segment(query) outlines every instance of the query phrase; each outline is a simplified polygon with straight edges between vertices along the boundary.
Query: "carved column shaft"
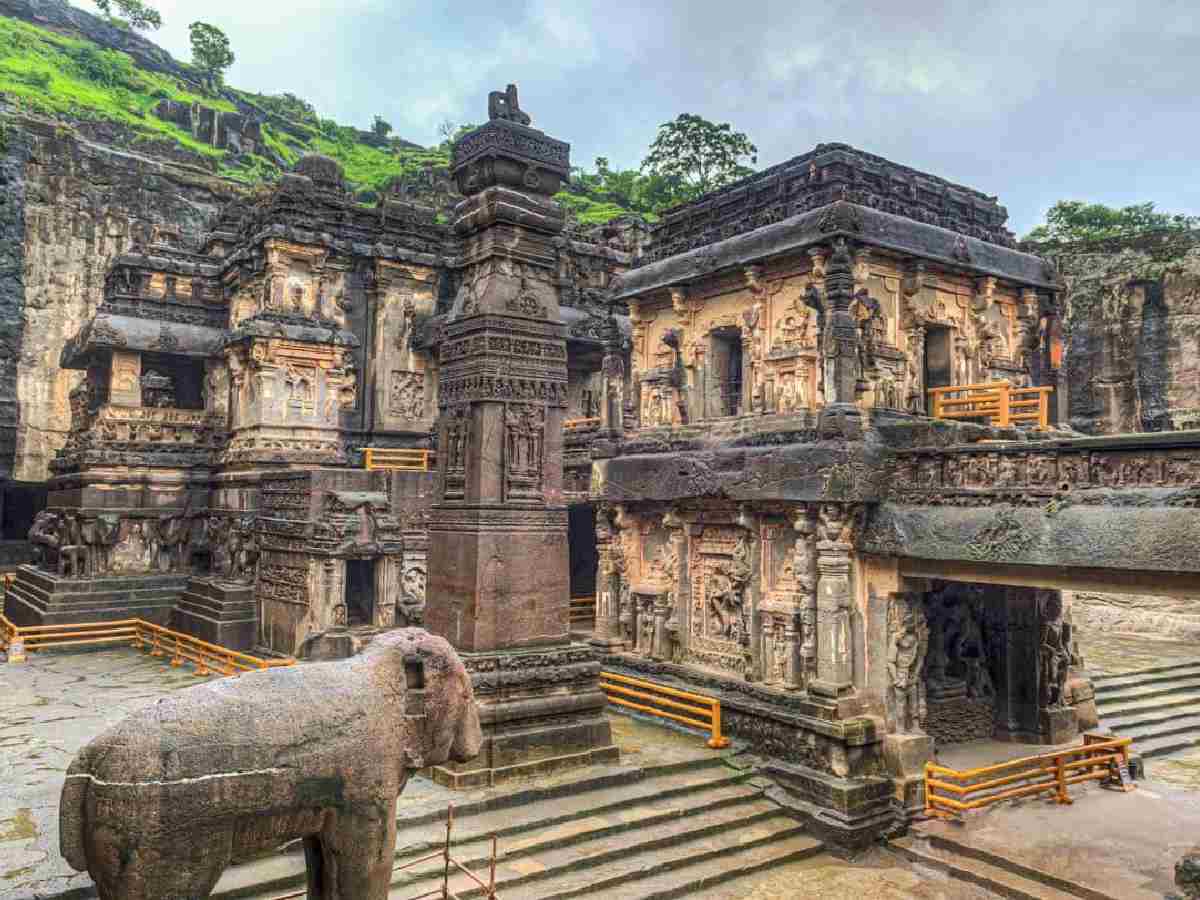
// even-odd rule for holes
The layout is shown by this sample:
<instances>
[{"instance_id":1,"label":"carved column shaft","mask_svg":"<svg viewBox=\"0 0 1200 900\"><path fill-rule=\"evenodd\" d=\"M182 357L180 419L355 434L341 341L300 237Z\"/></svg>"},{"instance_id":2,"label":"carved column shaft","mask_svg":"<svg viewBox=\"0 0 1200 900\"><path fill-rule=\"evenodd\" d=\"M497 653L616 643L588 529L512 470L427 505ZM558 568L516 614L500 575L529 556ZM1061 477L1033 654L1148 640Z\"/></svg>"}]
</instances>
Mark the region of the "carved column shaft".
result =
<instances>
[{"instance_id":1,"label":"carved column shaft","mask_svg":"<svg viewBox=\"0 0 1200 900\"><path fill-rule=\"evenodd\" d=\"M844 696L853 690L853 649L851 629L851 583L850 578L852 545L848 539L850 509L829 503L821 509L820 538L817 544L817 678L809 685L813 693L832 698Z\"/></svg>"}]
</instances>

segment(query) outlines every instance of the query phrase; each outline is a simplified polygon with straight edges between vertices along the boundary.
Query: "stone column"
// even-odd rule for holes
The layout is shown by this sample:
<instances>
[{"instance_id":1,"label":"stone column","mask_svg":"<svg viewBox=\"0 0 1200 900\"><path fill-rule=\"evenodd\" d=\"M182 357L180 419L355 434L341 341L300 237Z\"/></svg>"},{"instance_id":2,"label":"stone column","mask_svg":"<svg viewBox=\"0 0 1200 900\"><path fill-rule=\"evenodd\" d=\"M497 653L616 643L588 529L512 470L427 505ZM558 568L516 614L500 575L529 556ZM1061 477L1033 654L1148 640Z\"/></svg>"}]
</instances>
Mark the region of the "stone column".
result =
<instances>
[{"instance_id":1,"label":"stone column","mask_svg":"<svg viewBox=\"0 0 1200 900\"><path fill-rule=\"evenodd\" d=\"M796 675L795 682L797 686L807 685L816 678L817 666L817 575L816 516L814 508L807 505L802 505L794 513L793 528L797 533L794 554L794 568L800 599L801 633L798 663L800 670Z\"/></svg>"},{"instance_id":2,"label":"stone column","mask_svg":"<svg viewBox=\"0 0 1200 900\"><path fill-rule=\"evenodd\" d=\"M852 547L850 532L852 511L849 506L838 504L823 504L819 511L817 554L818 585L817 590L817 677L810 685L811 693L836 700L853 692L853 668L850 606L851 602L850 572Z\"/></svg>"},{"instance_id":3,"label":"stone column","mask_svg":"<svg viewBox=\"0 0 1200 900\"><path fill-rule=\"evenodd\" d=\"M456 786L492 782L497 770L518 774L527 765L590 763L615 757L593 650L569 643L569 595L567 511L562 488L563 423L567 405L566 330L559 311L554 240L565 224L563 211L552 198L569 171L569 146L529 127L511 85L505 103L491 103L492 119L456 143L451 171L465 199L456 206L453 227L462 239L465 268L439 350L439 465L437 498L430 512L429 579L426 627L455 645L475 680L485 744L477 762L441 770L440 778ZM543 672L557 669L556 684L546 684Z\"/></svg>"},{"instance_id":4,"label":"stone column","mask_svg":"<svg viewBox=\"0 0 1200 900\"><path fill-rule=\"evenodd\" d=\"M826 404L854 404L857 396L859 331L850 310L854 291L852 248L844 238L838 238L826 268L825 287L825 300L827 321L824 352L826 372Z\"/></svg>"},{"instance_id":5,"label":"stone column","mask_svg":"<svg viewBox=\"0 0 1200 900\"><path fill-rule=\"evenodd\" d=\"M598 566L595 620L592 643L605 648L611 648L621 643L619 615L621 564L621 551L612 519L612 509L606 504L599 504L596 514L596 531L598 555Z\"/></svg>"},{"instance_id":6,"label":"stone column","mask_svg":"<svg viewBox=\"0 0 1200 900\"><path fill-rule=\"evenodd\" d=\"M601 366L601 390L600 429L602 433L612 438L618 438L624 433L625 371L622 350L622 338L616 318L610 315L606 323L604 343L604 353Z\"/></svg>"}]
</instances>

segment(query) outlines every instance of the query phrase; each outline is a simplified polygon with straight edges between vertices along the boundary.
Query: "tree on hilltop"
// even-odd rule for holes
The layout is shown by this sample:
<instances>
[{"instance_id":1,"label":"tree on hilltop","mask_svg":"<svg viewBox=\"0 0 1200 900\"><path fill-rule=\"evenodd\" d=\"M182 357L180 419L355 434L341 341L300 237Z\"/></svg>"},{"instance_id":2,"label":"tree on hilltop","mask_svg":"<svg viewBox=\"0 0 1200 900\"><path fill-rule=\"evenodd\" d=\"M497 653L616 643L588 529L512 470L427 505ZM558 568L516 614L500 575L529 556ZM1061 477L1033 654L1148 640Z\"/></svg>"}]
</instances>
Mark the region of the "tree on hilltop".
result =
<instances>
[{"instance_id":1,"label":"tree on hilltop","mask_svg":"<svg viewBox=\"0 0 1200 900\"><path fill-rule=\"evenodd\" d=\"M1121 208L1110 207L1105 204L1063 200L1056 203L1047 211L1045 224L1036 226L1027 236L1027 240L1038 242L1069 242L1093 240L1114 237L1126 237L1153 231L1186 231L1200 228L1200 217L1156 211L1153 202L1131 205Z\"/></svg>"},{"instance_id":2,"label":"tree on hilltop","mask_svg":"<svg viewBox=\"0 0 1200 900\"><path fill-rule=\"evenodd\" d=\"M371 130L374 135L380 138L385 138L393 129L391 124L378 115L375 115L372 123Z\"/></svg>"},{"instance_id":3,"label":"tree on hilltop","mask_svg":"<svg viewBox=\"0 0 1200 900\"><path fill-rule=\"evenodd\" d=\"M189 27L193 64L205 75L210 89L222 84L224 71L235 61L235 56L230 47L229 39L222 30L213 25L201 22L193 22Z\"/></svg>"},{"instance_id":4,"label":"tree on hilltop","mask_svg":"<svg viewBox=\"0 0 1200 900\"><path fill-rule=\"evenodd\" d=\"M158 11L141 0L94 0L96 5L104 15L110 18L117 18L124 19L130 27L140 30L151 30L158 29L162 24L162 19ZM112 12L115 6L116 12Z\"/></svg>"},{"instance_id":5,"label":"tree on hilltop","mask_svg":"<svg viewBox=\"0 0 1200 900\"><path fill-rule=\"evenodd\" d=\"M693 114L685 113L659 127L657 135L642 163L642 172L668 179L677 179L685 195L678 199L690 199L728 184L753 173L743 162L757 163L757 148L744 133L734 131L729 123L715 123Z\"/></svg>"}]
</instances>

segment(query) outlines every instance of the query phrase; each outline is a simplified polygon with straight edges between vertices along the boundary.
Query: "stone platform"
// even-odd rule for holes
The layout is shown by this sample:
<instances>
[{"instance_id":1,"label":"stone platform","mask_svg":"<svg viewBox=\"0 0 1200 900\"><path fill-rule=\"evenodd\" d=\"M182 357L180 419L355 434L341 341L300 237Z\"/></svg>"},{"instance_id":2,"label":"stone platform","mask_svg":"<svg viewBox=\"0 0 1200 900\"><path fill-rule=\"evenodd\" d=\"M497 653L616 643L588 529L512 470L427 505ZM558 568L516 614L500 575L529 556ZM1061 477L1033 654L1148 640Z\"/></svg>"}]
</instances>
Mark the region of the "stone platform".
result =
<instances>
[{"instance_id":1,"label":"stone platform","mask_svg":"<svg viewBox=\"0 0 1200 900\"><path fill-rule=\"evenodd\" d=\"M16 626L29 626L100 622L139 617L166 627L170 624L172 610L185 587L188 577L176 574L101 577L77 579L54 576L29 564L17 569L17 578L7 592L5 614Z\"/></svg>"},{"instance_id":2,"label":"stone platform","mask_svg":"<svg viewBox=\"0 0 1200 900\"><path fill-rule=\"evenodd\" d=\"M252 585L223 582L215 579L193 577L189 579L171 618L173 628L212 643L235 650L249 651L256 645L258 621Z\"/></svg>"}]
</instances>

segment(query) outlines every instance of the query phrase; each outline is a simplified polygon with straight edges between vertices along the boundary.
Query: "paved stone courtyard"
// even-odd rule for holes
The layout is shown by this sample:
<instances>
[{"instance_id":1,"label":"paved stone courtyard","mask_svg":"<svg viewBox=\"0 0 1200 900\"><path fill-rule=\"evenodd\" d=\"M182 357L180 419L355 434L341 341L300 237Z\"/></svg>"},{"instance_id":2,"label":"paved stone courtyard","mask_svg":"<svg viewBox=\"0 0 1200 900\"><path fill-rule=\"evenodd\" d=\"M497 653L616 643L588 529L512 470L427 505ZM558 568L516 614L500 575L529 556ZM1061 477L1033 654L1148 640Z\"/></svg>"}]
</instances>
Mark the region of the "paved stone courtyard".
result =
<instances>
[{"instance_id":1,"label":"paved stone courtyard","mask_svg":"<svg viewBox=\"0 0 1200 900\"><path fill-rule=\"evenodd\" d=\"M32 655L26 664L0 664L0 715L6 726L0 736L0 780L7 788L0 796L0 900L30 900L88 887L88 877L70 871L58 855L58 801L63 773L77 749L105 727L156 698L199 682L189 668L175 669L125 647L91 651ZM1079 858L1108 858L1136 874L1141 856L1141 885L1157 884L1147 865L1166 871L1166 860L1177 849L1161 828L1163 846L1136 851L1116 839L1125 829L1085 833L1080 824L1097 820L1091 813L1103 806L1108 823L1144 820L1143 836L1155 831L1151 823L1171 819L1192 837L1200 826L1200 793L1185 788L1200 787L1200 753L1157 760L1135 798L1089 790L1084 800L1066 811L1035 802L980 817L970 827L980 840L1019 854L1046 854L1065 840ZM873 851L851 865L824 855L779 866L708 889L698 896L731 900L743 897L764 900L796 896L796 886L802 883L806 897L856 896L884 900L988 897L992 895L885 851ZM614 739L622 749L622 766L690 759L708 752L696 737L616 714L612 718ZM1182 652L1182 647L1131 644L1124 648L1114 641L1089 640L1091 658L1105 660L1105 671L1117 672ZM402 797L402 806L461 801L464 797L416 777ZM1036 845L1025 846L1011 838L1031 827L1048 837ZM542 788L573 777L568 773L536 780Z\"/></svg>"}]
</instances>

